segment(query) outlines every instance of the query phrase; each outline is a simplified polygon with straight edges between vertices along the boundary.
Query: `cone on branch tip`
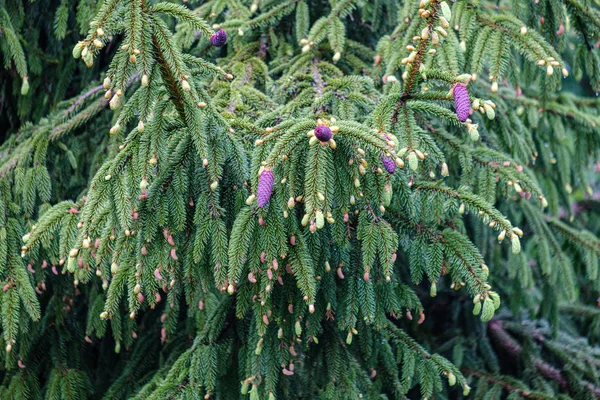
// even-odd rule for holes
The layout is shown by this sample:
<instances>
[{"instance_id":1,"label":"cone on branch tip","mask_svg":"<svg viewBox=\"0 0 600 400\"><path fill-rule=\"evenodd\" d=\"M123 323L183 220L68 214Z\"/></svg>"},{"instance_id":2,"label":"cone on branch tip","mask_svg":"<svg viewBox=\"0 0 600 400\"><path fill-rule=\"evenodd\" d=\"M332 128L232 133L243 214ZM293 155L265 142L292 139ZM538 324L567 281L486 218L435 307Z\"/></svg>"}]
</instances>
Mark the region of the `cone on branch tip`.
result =
<instances>
[{"instance_id":1,"label":"cone on branch tip","mask_svg":"<svg viewBox=\"0 0 600 400\"><path fill-rule=\"evenodd\" d=\"M395 172L396 164L394 160L392 158L383 156L381 158L382 163L384 167L388 173L392 174Z\"/></svg>"},{"instance_id":2,"label":"cone on branch tip","mask_svg":"<svg viewBox=\"0 0 600 400\"><path fill-rule=\"evenodd\" d=\"M330 128L328 126L324 125L320 125L315 128L314 132L315 136L319 141L324 142L328 142L332 137L332 132Z\"/></svg>"},{"instance_id":3,"label":"cone on branch tip","mask_svg":"<svg viewBox=\"0 0 600 400\"><path fill-rule=\"evenodd\" d=\"M467 89L464 85L460 84L456 84L453 89L453 93L456 112L456 114L460 122L465 122L468 118L470 114L471 104L469 99L469 95Z\"/></svg>"},{"instance_id":4,"label":"cone on branch tip","mask_svg":"<svg viewBox=\"0 0 600 400\"><path fill-rule=\"evenodd\" d=\"M256 198L259 208L263 208L269 201L271 197L273 188L274 180L274 175L271 170L265 169L262 173L259 178Z\"/></svg>"},{"instance_id":5,"label":"cone on branch tip","mask_svg":"<svg viewBox=\"0 0 600 400\"><path fill-rule=\"evenodd\" d=\"M220 47L224 46L227 42L227 33L222 29L221 29L211 36L210 40L211 44L215 47Z\"/></svg>"}]
</instances>

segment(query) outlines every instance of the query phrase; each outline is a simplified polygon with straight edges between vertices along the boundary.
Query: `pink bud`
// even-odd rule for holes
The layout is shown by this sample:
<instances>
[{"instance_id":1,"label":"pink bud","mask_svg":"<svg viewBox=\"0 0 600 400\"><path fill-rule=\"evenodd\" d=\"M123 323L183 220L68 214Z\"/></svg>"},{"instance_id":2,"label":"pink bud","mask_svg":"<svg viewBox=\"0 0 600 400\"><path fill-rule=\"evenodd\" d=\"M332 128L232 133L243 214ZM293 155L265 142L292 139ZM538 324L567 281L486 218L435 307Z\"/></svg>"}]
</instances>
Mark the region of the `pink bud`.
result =
<instances>
[{"instance_id":1,"label":"pink bud","mask_svg":"<svg viewBox=\"0 0 600 400\"><path fill-rule=\"evenodd\" d=\"M100 238L97 238L95 242L94 247L97 248L100 246L101 240Z\"/></svg>"},{"instance_id":2,"label":"pink bud","mask_svg":"<svg viewBox=\"0 0 600 400\"><path fill-rule=\"evenodd\" d=\"M340 266L337 270L337 274L340 279L344 279L344 275L341 267Z\"/></svg>"},{"instance_id":3,"label":"pink bud","mask_svg":"<svg viewBox=\"0 0 600 400\"><path fill-rule=\"evenodd\" d=\"M279 275L278 274L277 279L278 283L283 286L283 284L284 284L281 276Z\"/></svg>"},{"instance_id":4,"label":"pink bud","mask_svg":"<svg viewBox=\"0 0 600 400\"><path fill-rule=\"evenodd\" d=\"M289 347L289 352L292 356L296 357L297 355L297 351L296 353L295 349L293 345Z\"/></svg>"},{"instance_id":5,"label":"pink bud","mask_svg":"<svg viewBox=\"0 0 600 400\"><path fill-rule=\"evenodd\" d=\"M406 315L407 319L412 321L413 319L413 318L412 314L410 310L407 310Z\"/></svg>"},{"instance_id":6,"label":"pink bud","mask_svg":"<svg viewBox=\"0 0 600 400\"><path fill-rule=\"evenodd\" d=\"M248 275L248 280L252 283L256 283L257 281L253 273L254 272L250 272Z\"/></svg>"},{"instance_id":7,"label":"pink bud","mask_svg":"<svg viewBox=\"0 0 600 400\"><path fill-rule=\"evenodd\" d=\"M561 35L565 32L565 28L563 24L562 24L558 27L560 28L556 31L556 35L560 36Z\"/></svg>"},{"instance_id":8,"label":"pink bud","mask_svg":"<svg viewBox=\"0 0 600 400\"><path fill-rule=\"evenodd\" d=\"M3 292L5 292L9 289L10 285L11 284L6 283L8 284L5 284L3 288Z\"/></svg>"},{"instance_id":9,"label":"pink bud","mask_svg":"<svg viewBox=\"0 0 600 400\"><path fill-rule=\"evenodd\" d=\"M161 330L161 343L163 343L166 341L167 333L166 335L166 330L167 329L163 328Z\"/></svg>"},{"instance_id":10,"label":"pink bud","mask_svg":"<svg viewBox=\"0 0 600 400\"><path fill-rule=\"evenodd\" d=\"M140 304L144 302L145 298L144 295L140 292L137 294L138 300Z\"/></svg>"},{"instance_id":11,"label":"pink bud","mask_svg":"<svg viewBox=\"0 0 600 400\"><path fill-rule=\"evenodd\" d=\"M156 279L161 280L164 278L162 276L159 269L158 268L154 270L154 275Z\"/></svg>"},{"instance_id":12,"label":"pink bud","mask_svg":"<svg viewBox=\"0 0 600 400\"><path fill-rule=\"evenodd\" d=\"M266 258L266 255L264 251L263 251L260 256L260 259L261 263L264 263Z\"/></svg>"},{"instance_id":13,"label":"pink bud","mask_svg":"<svg viewBox=\"0 0 600 400\"><path fill-rule=\"evenodd\" d=\"M269 268L267 271L267 275L269 280L273 278L273 273L271 269Z\"/></svg>"},{"instance_id":14,"label":"pink bud","mask_svg":"<svg viewBox=\"0 0 600 400\"><path fill-rule=\"evenodd\" d=\"M200 300L198 306L199 310L201 310L201 312L204 308L204 304L203 300Z\"/></svg>"},{"instance_id":15,"label":"pink bud","mask_svg":"<svg viewBox=\"0 0 600 400\"><path fill-rule=\"evenodd\" d=\"M294 374L294 372L289 370L285 368L283 368L282 371L284 375L289 376L295 375Z\"/></svg>"},{"instance_id":16,"label":"pink bud","mask_svg":"<svg viewBox=\"0 0 600 400\"><path fill-rule=\"evenodd\" d=\"M262 216L263 215L259 216L259 224L260 226L264 226L265 224L265 222Z\"/></svg>"},{"instance_id":17,"label":"pink bud","mask_svg":"<svg viewBox=\"0 0 600 400\"><path fill-rule=\"evenodd\" d=\"M172 248L170 253L171 257L175 260L179 260L178 259L176 252L176 249L174 248Z\"/></svg>"},{"instance_id":18,"label":"pink bud","mask_svg":"<svg viewBox=\"0 0 600 400\"><path fill-rule=\"evenodd\" d=\"M265 314L263 314L262 319L264 324L267 325L269 324L269 320L267 315Z\"/></svg>"},{"instance_id":19,"label":"pink bud","mask_svg":"<svg viewBox=\"0 0 600 400\"><path fill-rule=\"evenodd\" d=\"M292 303L291 302L288 306L288 312L291 314L295 313L294 312L294 308Z\"/></svg>"},{"instance_id":20,"label":"pink bud","mask_svg":"<svg viewBox=\"0 0 600 400\"><path fill-rule=\"evenodd\" d=\"M155 299L156 303L159 303L161 300L162 299L160 294L159 292L155 292Z\"/></svg>"},{"instance_id":21,"label":"pink bud","mask_svg":"<svg viewBox=\"0 0 600 400\"><path fill-rule=\"evenodd\" d=\"M418 322L419 325L423 323L425 319L425 315L421 310Z\"/></svg>"},{"instance_id":22,"label":"pink bud","mask_svg":"<svg viewBox=\"0 0 600 400\"><path fill-rule=\"evenodd\" d=\"M52 268L52 272L56 275L58 275L58 272L55 265L53 265Z\"/></svg>"},{"instance_id":23,"label":"pink bud","mask_svg":"<svg viewBox=\"0 0 600 400\"><path fill-rule=\"evenodd\" d=\"M293 246L297 245L296 244L296 240L295 235L292 235L290 238L290 244Z\"/></svg>"},{"instance_id":24,"label":"pink bud","mask_svg":"<svg viewBox=\"0 0 600 400\"><path fill-rule=\"evenodd\" d=\"M175 246L175 243L173 238L172 235L169 235L167 238L168 243L172 246Z\"/></svg>"},{"instance_id":25,"label":"pink bud","mask_svg":"<svg viewBox=\"0 0 600 400\"><path fill-rule=\"evenodd\" d=\"M32 273L33 274L35 274L35 271L30 263L29 265L28 263L27 267L28 271Z\"/></svg>"},{"instance_id":26,"label":"pink bud","mask_svg":"<svg viewBox=\"0 0 600 400\"><path fill-rule=\"evenodd\" d=\"M274 258L272 262L273 268L276 271L278 268L278 261L275 259Z\"/></svg>"},{"instance_id":27,"label":"pink bud","mask_svg":"<svg viewBox=\"0 0 600 400\"><path fill-rule=\"evenodd\" d=\"M78 259L78 264L79 268L83 268L83 259ZM35 273L35 271L32 272Z\"/></svg>"},{"instance_id":28,"label":"pink bud","mask_svg":"<svg viewBox=\"0 0 600 400\"><path fill-rule=\"evenodd\" d=\"M93 343L91 339L90 340L89 336L86 335L85 337L85 341L89 344L92 344Z\"/></svg>"},{"instance_id":29,"label":"pink bud","mask_svg":"<svg viewBox=\"0 0 600 400\"><path fill-rule=\"evenodd\" d=\"M343 220L346 224L349 220L349 216L348 212L344 212Z\"/></svg>"},{"instance_id":30,"label":"pink bud","mask_svg":"<svg viewBox=\"0 0 600 400\"><path fill-rule=\"evenodd\" d=\"M375 378L376 374L377 376L377 371L374 369L372 369L370 376L371 379Z\"/></svg>"},{"instance_id":31,"label":"pink bud","mask_svg":"<svg viewBox=\"0 0 600 400\"><path fill-rule=\"evenodd\" d=\"M365 282L369 282L370 281L370 277L369 272L365 272L363 276L363 278Z\"/></svg>"},{"instance_id":32,"label":"pink bud","mask_svg":"<svg viewBox=\"0 0 600 400\"><path fill-rule=\"evenodd\" d=\"M141 254L144 256L148 255L147 254L147 249L145 245L143 245L141 249Z\"/></svg>"},{"instance_id":33,"label":"pink bud","mask_svg":"<svg viewBox=\"0 0 600 400\"><path fill-rule=\"evenodd\" d=\"M25 365L22 361L22 360L19 359L17 363L19 367L19 368L23 369L27 367Z\"/></svg>"}]
</instances>

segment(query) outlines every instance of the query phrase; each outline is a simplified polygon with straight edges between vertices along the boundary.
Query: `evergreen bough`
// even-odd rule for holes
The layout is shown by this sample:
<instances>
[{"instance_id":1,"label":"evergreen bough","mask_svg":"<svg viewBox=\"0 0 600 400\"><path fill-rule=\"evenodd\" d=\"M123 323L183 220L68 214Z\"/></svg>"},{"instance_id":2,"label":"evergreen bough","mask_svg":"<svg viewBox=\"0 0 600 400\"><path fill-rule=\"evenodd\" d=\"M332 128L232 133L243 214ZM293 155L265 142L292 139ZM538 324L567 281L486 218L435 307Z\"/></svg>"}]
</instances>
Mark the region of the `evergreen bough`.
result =
<instances>
[{"instance_id":1,"label":"evergreen bough","mask_svg":"<svg viewBox=\"0 0 600 400\"><path fill-rule=\"evenodd\" d=\"M596 305L600 283L600 228L597 172L600 143L600 7L592 0L481 1L309 0L190 0L184 3L148 0L52 0L44 1L0 0L0 239L1 399L142 399L231 398L270 399L447 398L508 399L600 398L600 308Z\"/></svg>"}]
</instances>

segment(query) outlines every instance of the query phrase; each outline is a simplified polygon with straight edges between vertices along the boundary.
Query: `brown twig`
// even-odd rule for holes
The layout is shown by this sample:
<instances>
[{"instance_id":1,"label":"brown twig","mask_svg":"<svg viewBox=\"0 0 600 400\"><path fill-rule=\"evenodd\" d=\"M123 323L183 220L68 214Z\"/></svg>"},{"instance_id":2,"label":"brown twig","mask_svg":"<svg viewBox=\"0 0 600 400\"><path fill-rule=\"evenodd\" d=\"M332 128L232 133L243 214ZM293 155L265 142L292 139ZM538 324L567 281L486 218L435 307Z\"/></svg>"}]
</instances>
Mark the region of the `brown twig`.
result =
<instances>
[{"instance_id":1,"label":"brown twig","mask_svg":"<svg viewBox=\"0 0 600 400\"><path fill-rule=\"evenodd\" d=\"M519 357L522 352L522 346L504 330L502 321L494 319L488 323L488 332L494 341L505 351L510 355L514 357ZM546 378L557 382L561 389L567 392L572 392L574 388L571 388L567 380L562 374L560 370L540 359L535 359L535 366L539 373ZM588 383L583 383L588 389L592 391L596 398L600 399L600 389Z\"/></svg>"}]
</instances>

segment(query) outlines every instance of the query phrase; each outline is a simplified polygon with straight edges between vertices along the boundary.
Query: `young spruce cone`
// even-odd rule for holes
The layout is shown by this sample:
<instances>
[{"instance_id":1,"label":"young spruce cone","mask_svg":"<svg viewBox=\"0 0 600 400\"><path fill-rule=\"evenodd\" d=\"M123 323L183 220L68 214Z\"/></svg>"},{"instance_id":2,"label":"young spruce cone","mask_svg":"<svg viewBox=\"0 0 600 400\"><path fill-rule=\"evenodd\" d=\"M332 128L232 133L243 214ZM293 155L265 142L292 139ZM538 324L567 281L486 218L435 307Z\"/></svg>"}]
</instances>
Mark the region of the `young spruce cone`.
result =
<instances>
[{"instance_id":1,"label":"young spruce cone","mask_svg":"<svg viewBox=\"0 0 600 400\"><path fill-rule=\"evenodd\" d=\"M388 157L381 156L381 160L384 167L388 173L392 174L395 172L396 164L394 160Z\"/></svg>"},{"instance_id":2,"label":"young spruce cone","mask_svg":"<svg viewBox=\"0 0 600 400\"><path fill-rule=\"evenodd\" d=\"M221 47L225 45L227 41L227 33L222 29L221 29L211 36L210 41L213 46L217 47Z\"/></svg>"},{"instance_id":3,"label":"young spruce cone","mask_svg":"<svg viewBox=\"0 0 600 400\"><path fill-rule=\"evenodd\" d=\"M257 192L257 202L259 207L262 208L269 202L272 192L274 181L274 175L272 171L265 169L262 173L259 178Z\"/></svg>"},{"instance_id":4,"label":"young spruce cone","mask_svg":"<svg viewBox=\"0 0 600 400\"><path fill-rule=\"evenodd\" d=\"M454 85L453 92L456 111L457 116L460 122L464 122L468 119L470 112L471 105L468 93L466 87L460 84Z\"/></svg>"},{"instance_id":5,"label":"young spruce cone","mask_svg":"<svg viewBox=\"0 0 600 400\"><path fill-rule=\"evenodd\" d=\"M323 125L320 125L315 128L314 132L317 139L322 142L328 142L332 137L332 133L331 129L327 126Z\"/></svg>"}]
</instances>

